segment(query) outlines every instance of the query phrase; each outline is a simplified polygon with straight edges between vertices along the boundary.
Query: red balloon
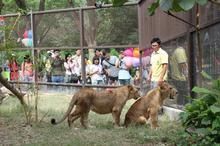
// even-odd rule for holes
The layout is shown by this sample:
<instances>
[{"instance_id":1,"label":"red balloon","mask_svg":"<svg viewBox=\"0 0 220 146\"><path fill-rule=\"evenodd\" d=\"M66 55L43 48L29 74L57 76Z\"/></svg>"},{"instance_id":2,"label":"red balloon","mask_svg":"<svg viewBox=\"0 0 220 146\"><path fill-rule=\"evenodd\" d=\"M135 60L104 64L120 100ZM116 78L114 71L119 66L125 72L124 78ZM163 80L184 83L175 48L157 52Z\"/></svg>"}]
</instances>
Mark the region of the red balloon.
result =
<instances>
[{"instance_id":1,"label":"red balloon","mask_svg":"<svg viewBox=\"0 0 220 146\"><path fill-rule=\"evenodd\" d=\"M23 38L28 38L28 31L26 30L23 35Z\"/></svg>"}]
</instances>

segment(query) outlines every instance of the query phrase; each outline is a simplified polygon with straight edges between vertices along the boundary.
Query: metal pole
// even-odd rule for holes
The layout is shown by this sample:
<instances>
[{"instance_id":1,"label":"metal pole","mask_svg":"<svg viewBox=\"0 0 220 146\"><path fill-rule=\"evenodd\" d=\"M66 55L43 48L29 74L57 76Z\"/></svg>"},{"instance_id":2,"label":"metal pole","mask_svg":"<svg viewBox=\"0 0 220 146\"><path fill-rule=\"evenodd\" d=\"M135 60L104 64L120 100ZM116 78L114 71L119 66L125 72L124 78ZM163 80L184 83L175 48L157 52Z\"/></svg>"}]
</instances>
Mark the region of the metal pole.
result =
<instances>
[{"instance_id":1,"label":"metal pole","mask_svg":"<svg viewBox=\"0 0 220 146\"><path fill-rule=\"evenodd\" d=\"M84 12L81 8L79 12L80 16L80 25L81 23L80 28L80 39L81 55L81 72L82 82L82 86L84 87L86 83L86 76L85 61L85 55L83 45L84 47L84 22L83 18L84 20L84 16L83 14Z\"/></svg>"}]
</instances>

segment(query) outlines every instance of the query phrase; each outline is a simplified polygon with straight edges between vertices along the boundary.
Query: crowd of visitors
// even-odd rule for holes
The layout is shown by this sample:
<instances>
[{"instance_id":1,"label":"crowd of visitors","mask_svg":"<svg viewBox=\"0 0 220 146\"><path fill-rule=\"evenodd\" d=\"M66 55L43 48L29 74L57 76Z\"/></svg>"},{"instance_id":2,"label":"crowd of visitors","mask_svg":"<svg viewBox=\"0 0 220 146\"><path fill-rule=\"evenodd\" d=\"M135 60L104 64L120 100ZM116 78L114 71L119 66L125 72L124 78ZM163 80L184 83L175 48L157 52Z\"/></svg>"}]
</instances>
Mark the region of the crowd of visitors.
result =
<instances>
[{"instance_id":1,"label":"crowd of visitors","mask_svg":"<svg viewBox=\"0 0 220 146\"><path fill-rule=\"evenodd\" d=\"M99 85L125 85L129 84L134 80L134 84L139 84L138 80L140 80L140 76L136 76L139 72L138 67L133 67L126 64L126 60L124 50L119 50L117 55L114 55L108 51L104 49L100 50L101 49L95 49L94 53L94 57L92 57L91 61L88 57L84 57L85 59L85 68L86 78L85 82L88 84ZM65 55L61 54L60 50L55 50L47 51L43 60L43 67L42 71L43 73L43 77L37 81L51 82L58 83L75 83L79 84L83 82L82 75L82 57L81 50L77 49L74 53L65 52ZM34 68L36 67L33 63L31 58L29 55L25 55L21 64L17 63L16 56L12 56L5 65L7 66L10 77L6 78L11 81L17 80L24 81L33 81L34 75Z\"/></svg>"}]
</instances>

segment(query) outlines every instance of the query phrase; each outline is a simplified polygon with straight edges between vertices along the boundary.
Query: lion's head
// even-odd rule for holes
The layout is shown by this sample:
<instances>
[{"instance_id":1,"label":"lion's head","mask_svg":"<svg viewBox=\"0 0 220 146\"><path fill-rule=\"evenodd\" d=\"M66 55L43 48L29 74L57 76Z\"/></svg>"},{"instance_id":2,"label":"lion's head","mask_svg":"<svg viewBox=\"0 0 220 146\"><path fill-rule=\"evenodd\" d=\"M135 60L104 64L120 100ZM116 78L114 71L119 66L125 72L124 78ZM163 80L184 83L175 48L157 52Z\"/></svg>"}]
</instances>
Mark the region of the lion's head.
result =
<instances>
[{"instance_id":1,"label":"lion's head","mask_svg":"<svg viewBox=\"0 0 220 146\"><path fill-rule=\"evenodd\" d=\"M174 98L177 94L178 93L177 89L173 87L173 86L166 82L163 82L160 86L160 90L162 94L166 94L167 95L166 98L169 97L170 99L174 99Z\"/></svg>"},{"instance_id":2,"label":"lion's head","mask_svg":"<svg viewBox=\"0 0 220 146\"><path fill-rule=\"evenodd\" d=\"M133 99L131 98L136 99L138 99L140 97L139 90L140 89L138 89L132 85L128 85L129 99Z\"/></svg>"}]
</instances>

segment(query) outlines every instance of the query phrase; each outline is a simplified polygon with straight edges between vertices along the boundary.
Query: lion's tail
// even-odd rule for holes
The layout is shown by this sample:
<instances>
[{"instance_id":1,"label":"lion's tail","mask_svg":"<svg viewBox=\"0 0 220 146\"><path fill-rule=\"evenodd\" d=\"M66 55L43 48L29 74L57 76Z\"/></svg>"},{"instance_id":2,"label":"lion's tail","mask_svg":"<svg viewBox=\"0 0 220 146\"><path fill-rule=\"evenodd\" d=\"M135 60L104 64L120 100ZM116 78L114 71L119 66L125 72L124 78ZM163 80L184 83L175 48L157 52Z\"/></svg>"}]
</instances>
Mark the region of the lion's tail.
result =
<instances>
[{"instance_id":1,"label":"lion's tail","mask_svg":"<svg viewBox=\"0 0 220 146\"><path fill-rule=\"evenodd\" d=\"M73 108L77 100L77 97L75 96L74 95L69 105L68 109L64 115L62 119L56 122L56 121L53 117L51 120L51 124L55 125L60 123L64 121L69 115Z\"/></svg>"}]
</instances>

